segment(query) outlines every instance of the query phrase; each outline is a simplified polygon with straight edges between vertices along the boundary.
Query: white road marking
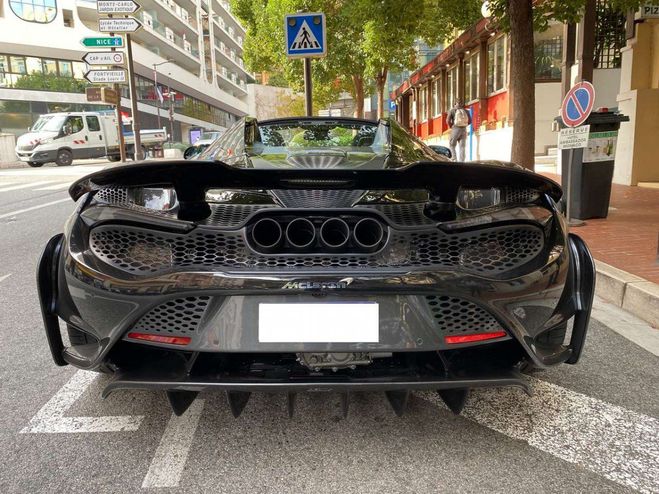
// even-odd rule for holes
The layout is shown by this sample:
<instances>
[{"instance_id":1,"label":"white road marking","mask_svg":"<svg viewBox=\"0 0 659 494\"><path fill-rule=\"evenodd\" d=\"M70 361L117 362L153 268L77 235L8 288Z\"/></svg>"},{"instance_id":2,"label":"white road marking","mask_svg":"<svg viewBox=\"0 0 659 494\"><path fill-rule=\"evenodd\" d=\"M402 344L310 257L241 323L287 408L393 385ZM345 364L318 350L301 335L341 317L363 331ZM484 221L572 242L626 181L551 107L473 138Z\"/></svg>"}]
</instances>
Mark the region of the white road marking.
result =
<instances>
[{"instance_id":1,"label":"white road marking","mask_svg":"<svg viewBox=\"0 0 659 494\"><path fill-rule=\"evenodd\" d=\"M659 356L659 331L651 326L646 322L624 310L597 297L596 297L592 312L592 317L606 326L613 331L619 334L654 355Z\"/></svg>"},{"instance_id":2,"label":"white road marking","mask_svg":"<svg viewBox=\"0 0 659 494\"><path fill-rule=\"evenodd\" d=\"M195 400L187 411L180 417L172 414L143 482L142 488L177 487L188 457L189 452L203 410L204 400Z\"/></svg>"},{"instance_id":3,"label":"white road marking","mask_svg":"<svg viewBox=\"0 0 659 494\"><path fill-rule=\"evenodd\" d=\"M72 377L38 412L30 421L26 427L19 432L24 433L85 433L106 432L137 431L145 416L136 416L68 417L64 416L65 412L80 398L93 381L97 378L99 374L89 371L78 370Z\"/></svg>"},{"instance_id":4,"label":"white road marking","mask_svg":"<svg viewBox=\"0 0 659 494\"><path fill-rule=\"evenodd\" d=\"M529 397L520 391L512 388L474 390L462 414L467 418L515 439L521 440L538 449L571 463L577 464L618 483L643 492L657 492L659 484L659 420L564 388L538 379L527 377L533 388L533 396ZM445 407L436 392L415 393L423 399Z\"/></svg>"},{"instance_id":5,"label":"white road marking","mask_svg":"<svg viewBox=\"0 0 659 494\"><path fill-rule=\"evenodd\" d=\"M1 282L8 278L13 274L11 273L8 274L0 276L0 282Z\"/></svg>"},{"instance_id":6,"label":"white road marking","mask_svg":"<svg viewBox=\"0 0 659 494\"><path fill-rule=\"evenodd\" d=\"M63 183L59 183L41 188L38 188L34 190L36 191L49 191L62 189L70 187L71 183L72 182L65 182Z\"/></svg>"},{"instance_id":7,"label":"white road marking","mask_svg":"<svg viewBox=\"0 0 659 494\"><path fill-rule=\"evenodd\" d=\"M69 198L65 198L67 199L62 199L38 205L4 214L0 215L0 219L6 218L18 215L24 213L39 209L63 202L68 202L73 201Z\"/></svg>"},{"instance_id":8,"label":"white road marking","mask_svg":"<svg viewBox=\"0 0 659 494\"><path fill-rule=\"evenodd\" d=\"M42 185L51 184L54 182L51 180L44 181L40 181L20 184L21 185L15 185L7 187L0 188L0 192L5 192L23 189Z\"/></svg>"}]
</instances>

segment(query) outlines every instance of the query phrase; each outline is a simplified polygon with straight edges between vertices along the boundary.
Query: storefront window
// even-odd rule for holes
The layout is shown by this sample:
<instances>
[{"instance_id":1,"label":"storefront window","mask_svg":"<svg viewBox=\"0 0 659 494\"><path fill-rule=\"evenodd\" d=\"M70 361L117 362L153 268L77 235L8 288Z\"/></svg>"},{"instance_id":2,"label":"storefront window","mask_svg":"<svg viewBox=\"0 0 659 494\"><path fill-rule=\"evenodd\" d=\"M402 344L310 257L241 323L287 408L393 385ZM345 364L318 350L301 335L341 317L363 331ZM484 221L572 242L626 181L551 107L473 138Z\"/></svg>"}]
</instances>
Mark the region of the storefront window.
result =
<instances>
[{"instance_id":1,"label":"storefront window","mask_svg":"<svg viewBox=\"0 0 659 494\"><path fill-rule=\"evenodd\" d=\"M464 65L465 75L465 101L468 102L478 99L479 71L479 52L465 59Z\"/></svg>"},{"instance_id":2,"label":"storefront window","mask_svg":"<svg viewBox=\"0 0 659 494\"><path fill-rule=\"evenodd\" d=\"M506 37L502 36L489 45L488 50L488 93L493 93L504 89L506 85L507 57Z\"/></svg>"},{"instance_id":3,"label":"storefront window","mask_svg":"<svg viewBox=\"0 0 659 494\"><path fill-rule=\"evenodd\" d=\"M428 90L428 85L423 86L419 93L420 95L420 119L423 123L423 121L427 121L428 117L427 112Z\"/></svg>"},{"instance_id":4,"label":"storefront window","mask_svg":"<svg viewBox=\"0 0 659 494\"><path fill-rule=\"evenodd\" d=\"M458 67L457 65L448 70L447 77L447 99L446 103L448 107L452 108L455 104L457 100L458 96Z\"/></svg>"},{"instance_id":5,"label":"storefront window","mask_svg":"<svg viewBox=\"0 0 659 494\"><path fill-rule=\"evenodd\" d=\"M432 115L435 117L439 116L441 112L440 89L440 79L436 78L432 83Z\"/></svg>"},{"instance_id":6,"label":"storefront window","mask_svg":"<svg viewBox=\"0 0 659 494\"><path fill-rule=\"evenodd\" d=\"M53 21L57 14L57 9L56 0L10 0L9 3L14 14L23 20L31 22L44 23L48 23Z\"/></svg>"}]
</instances>

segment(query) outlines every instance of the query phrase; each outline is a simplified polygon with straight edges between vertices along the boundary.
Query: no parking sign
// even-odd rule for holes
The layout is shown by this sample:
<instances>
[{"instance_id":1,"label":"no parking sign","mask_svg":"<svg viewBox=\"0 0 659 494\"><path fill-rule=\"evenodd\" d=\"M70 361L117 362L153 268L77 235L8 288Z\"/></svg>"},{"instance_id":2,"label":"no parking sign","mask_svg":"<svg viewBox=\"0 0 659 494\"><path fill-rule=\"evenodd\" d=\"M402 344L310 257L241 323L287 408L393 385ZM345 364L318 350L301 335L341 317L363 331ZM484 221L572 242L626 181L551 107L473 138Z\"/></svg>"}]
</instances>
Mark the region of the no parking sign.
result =
<instances>
[{"instance_id":1,"label":"no parking sign","mask_svg":"<svg viewBox=\"0 0 659 494\"><path fill-rule=\"evenodd\" d=\"M593 109L595 93L594 87L588 81L583 81L576 84L569 90L564 99L561 108L561 116L565 125L569 127L576 127L582 124L588 117Z\"/></svg>"}]
</instances>

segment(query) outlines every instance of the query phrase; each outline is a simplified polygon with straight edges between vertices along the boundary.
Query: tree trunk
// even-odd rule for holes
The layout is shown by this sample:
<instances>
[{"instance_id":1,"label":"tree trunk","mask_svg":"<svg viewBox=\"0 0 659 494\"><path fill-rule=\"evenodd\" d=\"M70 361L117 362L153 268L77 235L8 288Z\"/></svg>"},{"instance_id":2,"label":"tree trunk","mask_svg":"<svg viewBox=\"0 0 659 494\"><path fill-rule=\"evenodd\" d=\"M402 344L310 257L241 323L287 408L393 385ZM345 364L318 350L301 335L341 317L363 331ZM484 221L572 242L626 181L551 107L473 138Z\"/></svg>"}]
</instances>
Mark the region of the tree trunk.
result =
<instances>
[{"instance_id":1,"label":"tree trunk","mask_svg":"<svg viewBox=\"0 0 659 494\"><path fill-rule=\"evenodd\" d=\"M384 118L384 89L385 91L388 69L386 66L381 69L376 77L377 97L377 108L378 106L377 115L378 119Z\"/></svg>"},{"instance_id":2,"label":"tree trunk","mask_svg":"<svg viewBox=\"0 0 659 494\"><path fill-rule=\"evenodd\" d=\"M353 96L355 103L354 118L364 118L364 89L363 78L358 75L352 75L353 89Z\"/></svg>"},{"instance_id":3,"label":"tree trunk","mask_svg":"<svg viewBox=\"0 0 659 494\"><path fill-rule=\"evenodd\" d=\"M512 115L513 133L511 161L532 170L534 169L535 111L535 77L532 0L508 0L508 9L510 24L511 54L510 69L510 96L512 100Z\"/></svg>"}]
</instances>

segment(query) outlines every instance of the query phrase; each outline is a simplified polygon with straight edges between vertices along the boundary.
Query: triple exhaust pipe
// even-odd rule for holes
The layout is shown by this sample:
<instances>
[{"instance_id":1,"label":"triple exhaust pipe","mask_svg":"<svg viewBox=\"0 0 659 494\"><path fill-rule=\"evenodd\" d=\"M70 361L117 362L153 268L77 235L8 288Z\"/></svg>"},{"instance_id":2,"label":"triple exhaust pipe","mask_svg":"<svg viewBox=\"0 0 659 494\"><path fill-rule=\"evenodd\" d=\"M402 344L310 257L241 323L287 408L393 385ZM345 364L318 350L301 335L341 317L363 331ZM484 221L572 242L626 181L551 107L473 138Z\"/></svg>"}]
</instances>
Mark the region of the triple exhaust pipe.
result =
<instances>
[{"instance_id":1,"label":"triple exhaust pipe","mask_svg":"<svg viewBox=\"0 0 659 494\"><path fill-rule=\"evenodd\" d=\"M318 248L322 251L336 252L346 250L351 246L361 252L374 252L379 248L385 236L385 232L381 223L371 218L362 218L351 227L345 220L338 218L329 218L322 222L318 228L308 219L299 217L292 220L283 228L279 222L271 218L262 218L255 223L251 231L251 239L258 250L268 253L279 252L286 243L290 250L301 252L310 252Z\"/></svg>"}]
</instances>

